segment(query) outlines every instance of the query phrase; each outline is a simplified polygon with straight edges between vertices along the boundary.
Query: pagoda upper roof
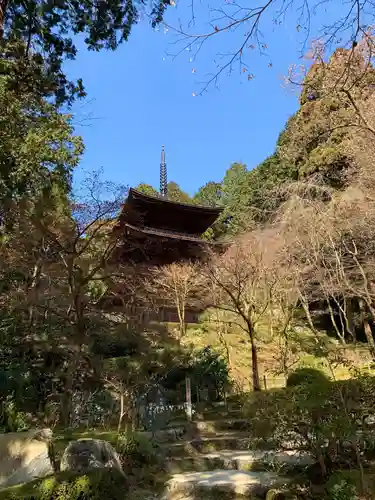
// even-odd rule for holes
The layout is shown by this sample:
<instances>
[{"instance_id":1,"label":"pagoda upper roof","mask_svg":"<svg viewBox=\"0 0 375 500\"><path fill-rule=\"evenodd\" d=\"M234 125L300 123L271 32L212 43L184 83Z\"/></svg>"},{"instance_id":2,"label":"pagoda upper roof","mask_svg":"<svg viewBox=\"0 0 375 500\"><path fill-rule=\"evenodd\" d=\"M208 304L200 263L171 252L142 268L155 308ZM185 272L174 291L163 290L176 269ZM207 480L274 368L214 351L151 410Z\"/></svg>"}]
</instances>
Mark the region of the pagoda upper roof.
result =
<instances>
[{"instance_id":1,"label":"pagoda upper roof","mask_svg":"<svg viewBox=\"0 0 375 500\"><path fill-rule=\"evenodd\" d=\"M131 224L135 226L153 229L199 236L205 232L215 221L223 209L221 208L203 206L177 202L170 200L165 197L148 195L131 188L120 216L120 221Z\"/></svg>"}]
</instances>

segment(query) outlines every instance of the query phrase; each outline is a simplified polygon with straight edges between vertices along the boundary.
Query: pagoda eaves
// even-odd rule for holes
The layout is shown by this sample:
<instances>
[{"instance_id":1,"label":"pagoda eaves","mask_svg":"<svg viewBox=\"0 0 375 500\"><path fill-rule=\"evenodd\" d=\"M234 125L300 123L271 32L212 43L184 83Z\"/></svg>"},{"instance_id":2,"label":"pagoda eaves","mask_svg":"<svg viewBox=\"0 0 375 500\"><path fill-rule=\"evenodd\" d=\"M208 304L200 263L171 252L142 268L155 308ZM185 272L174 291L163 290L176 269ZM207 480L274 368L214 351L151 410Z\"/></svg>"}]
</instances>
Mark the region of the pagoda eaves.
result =
<instances>
[{"instance_id":1,"label":"pagoda eaves","mask_svg":"<svg viewBox=\"0 0 375 500\"><path fill-rule=\"evenodd\" d=\"M156 235L159 231L160 236L168 237L168 233L171 237L189 238L198 239L215 221L223 209L176 202L163 197L147 195L132 188L131 188L119 219L119 226L123 225L132 226L133 229L137 228L143 232Z\"/></svg>"}]
</instances>

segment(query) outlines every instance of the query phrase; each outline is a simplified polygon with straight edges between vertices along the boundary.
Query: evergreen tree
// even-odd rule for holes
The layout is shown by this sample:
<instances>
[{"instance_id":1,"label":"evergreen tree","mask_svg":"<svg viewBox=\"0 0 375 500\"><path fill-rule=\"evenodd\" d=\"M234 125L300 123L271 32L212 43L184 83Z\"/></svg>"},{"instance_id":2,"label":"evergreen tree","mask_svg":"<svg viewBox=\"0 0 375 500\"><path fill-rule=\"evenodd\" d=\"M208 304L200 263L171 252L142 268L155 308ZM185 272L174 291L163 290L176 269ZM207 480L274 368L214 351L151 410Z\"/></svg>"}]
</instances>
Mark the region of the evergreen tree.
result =
<instances>
[{"instance_id":1,"label":"evergreen tree","mask_svg":"<svg viewBox=\"0 0 375 500\"><path fill-rule=\"evenodd\" d=\"M255 168L249 172L247 182L248 189L247 192L247 197L244 204L244 209L255 223L261 223L269 221L284 198L284 194L283 189L284 185L296 179L296 175L295 171L282 161L278 153L278 148L276 152L267 158Z\"/></svg>"},{"instance_id":2,"label":"evergreen tree","mask_svg":"<svg viewBox=\"0 0 375 500\"><path fill-rule=\"evenodd\" d=\"M354 165L351 152L346 146L351 135L369 127L361 114L361 109L366 109L371 103L375 81L375 70L368 62L368 57L360 45L354 50L337 49L327 63L320 58L316 59L303 82L303 90L300 97L301 107L288 122L285 132L280 140L279 155L301 181L308 179L310 183L324 185L334 189L345 187L351 170ZM341 75L347 75L343 81Z\"/></svg>"},{"instance_id":3,"label":"evergreen tree","mask_svg":"<svg viewBox=\"0 0 375 500\"><path fill-rule=\"evenodd\" d=\"M47 72L55 82L55 91L57 103L70 102L76 97L84 95L82 81L72 82L68 81L63 69L63 63L65 59L75 59L77 52L77 48L73 42L72 35L85 34L85 43L89 50L98 51L102 49L115 50L122 43L128 40L133 25L137 23L142 11L145 11L145 4L140 0L115 0L94 2L90 0L0 0L0 41L17 39L25 42L22 53L25 64L31 55L39 54L43 56ZM152 27L162 21L164 10L171 0L159 0L153 4L151 11L145 14L150 15Z\"/></svg>"},{"instance_id":4,"label":"evergreen tree","mask_svg":"<svg viewBox=\"0 0 375 500\"><path fill-rule=\"evenodd\" d=\"M168 199L172 201L183 203L192 203L192 200L188 194L181 190L181 189L178 184L172 181L167 184Z\"/></svg>"},{"instance_id":5,"label":"evergreen tree","mask_svg":"<svg viewBox=\"0 0 375 500\"><path fill-rule=\"evenodd\" d=\"M245 227L247 223L244 219L245 210L248 188L247 180L248 178L248 171L246 165L239 163L233 163L229 169L227 170L222 183L221 205L225 208L222 213L217 222L217 226L219 233L225 233L229 232L231 234L236 233Z\"/></svg>"},{"instance_id":6,"label":"evergreen tree","mask_svg":"<svg viewBox=\"0 0 375 500\"><path fill-rule=\"evenodd\" d=\"M144 183L141 183L135 187L136 190L148 195L155 196L159 196L160 194L152 185Z\"/></svg>"},{"instance_id":7,"label":"evergreen tree","mask_svg":"<svg viewBox=\"0 0 375 500\"><path fill-rule=\"evenodd\" d=\"M25 199L29 202L47 194L46 190L52 189L54 185L58 185L60 191L66 195L70 189L72 172L78 162L84 147L81 138L74 135L71 116L60 112L50 100L49 79L44 70L43 61L36 58L30 59L27 65L16 55L23 45L18 42L3 44L2 51L0 81L0 209L4 218L4 212L18 204L20 200Z\"/></svg>"},{"instance_id":8,"label":"evergreen tree","mask_svg":"<svg viewBox=\"0 0 375 500\"><path fill-rule=\"evenodd\" d=\"M222 194L222 187L221 183L210 181L200 188L193 198L193 201L199 205L214 207L216 207L220 205Z\"/></svg>"}]
</instances>

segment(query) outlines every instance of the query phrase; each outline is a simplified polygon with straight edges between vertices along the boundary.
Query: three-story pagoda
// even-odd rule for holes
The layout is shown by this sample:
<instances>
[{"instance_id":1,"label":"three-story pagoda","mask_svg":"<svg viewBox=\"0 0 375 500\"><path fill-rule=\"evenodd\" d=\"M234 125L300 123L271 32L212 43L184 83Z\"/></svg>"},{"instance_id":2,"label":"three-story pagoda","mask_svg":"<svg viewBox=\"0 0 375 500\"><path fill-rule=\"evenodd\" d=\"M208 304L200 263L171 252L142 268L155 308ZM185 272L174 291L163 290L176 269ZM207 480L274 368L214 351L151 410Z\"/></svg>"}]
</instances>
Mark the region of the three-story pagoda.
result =
<instances>
[{"instance_id":1,"label":"three-story pagoda","mask_svg":"<svg viewBox=\"0 0 375 500\"><path fill-rule=\"evenodd\" d=\"M122 208L115 230L119 244L114 255L116 262L136 266L138 275L146 275L155 267L182 261L196 261L203 258L208 247L221 247L217 244L208 241L202 236L216 220L223 209L173 201L168 198L167 173L164 146L161 154L160 177L160 195L148 195L133 188L129 189L128 196ZM173 307L166 304L158 311L158 320L172 322L177 321L177 313ZM195 322L200 311L192 309L186 311L186 322Z\"/></svg>"}]
</instances>

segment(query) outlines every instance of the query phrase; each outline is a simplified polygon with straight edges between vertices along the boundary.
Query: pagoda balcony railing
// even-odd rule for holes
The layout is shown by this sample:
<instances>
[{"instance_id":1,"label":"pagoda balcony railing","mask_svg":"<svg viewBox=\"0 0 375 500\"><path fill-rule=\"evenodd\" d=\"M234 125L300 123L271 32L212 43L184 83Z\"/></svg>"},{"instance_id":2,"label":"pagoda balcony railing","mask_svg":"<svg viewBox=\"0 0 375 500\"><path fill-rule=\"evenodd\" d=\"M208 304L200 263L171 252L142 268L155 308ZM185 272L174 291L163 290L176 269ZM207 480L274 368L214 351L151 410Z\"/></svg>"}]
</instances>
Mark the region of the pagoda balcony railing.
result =
<instances>
[{"instance_id":1,"label":"pagoda balcony railing","mask_svg":"<svg viewBox=\"0 0 375 500\"><path fill-rule=\"evenodd\" d=\"M202 243L207 242L198 234L193 234L184 232L170 231L165 229L157 228L150 227L141 225L138 226L127 223L125 224L129 229L147 234L164 237L178 239L182 239L194 241Z\"/></svg>"},{"instance_id":2,"label":"pagoda balcony railing","mask_svg":"<svg viewBox=\"0 0 375 500\"><path fill-rule=\"evenodd\" d=\"M125 314L130 319L134 319L139 323L144 324L152 321L176 323L179 323L179 316L176 307L170 306L155 308L150 308L139 306L125 306L125 307L114 304L111 310L111 314L121 313ZM200 309L187 307L185 311L185 323L199 323L199 316L202 311Z\"/></svg>"}]
</instances>

